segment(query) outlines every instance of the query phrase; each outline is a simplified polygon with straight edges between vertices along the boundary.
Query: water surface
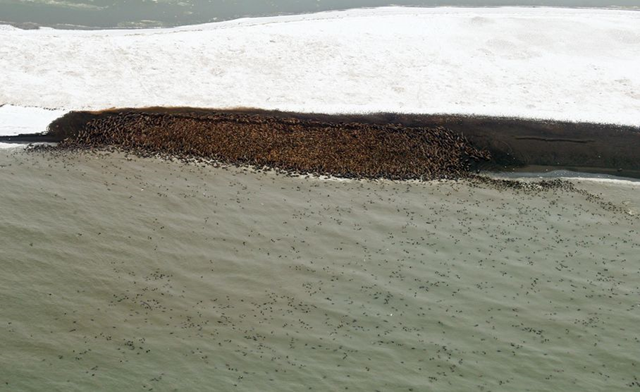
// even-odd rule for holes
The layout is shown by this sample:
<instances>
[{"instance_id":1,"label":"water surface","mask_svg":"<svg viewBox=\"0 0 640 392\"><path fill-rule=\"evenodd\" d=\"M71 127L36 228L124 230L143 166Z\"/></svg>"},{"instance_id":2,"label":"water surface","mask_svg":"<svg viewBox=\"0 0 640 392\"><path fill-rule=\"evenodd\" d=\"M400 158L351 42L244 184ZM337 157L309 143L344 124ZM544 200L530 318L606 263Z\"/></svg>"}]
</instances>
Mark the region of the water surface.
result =
<instances>
[{"instance_id":1,"label":"water surface","mask_svg":"<svg viewBox=\"0 0 640 392\"><path fill-rule=\"evenodd\" d=\"M246 0L136 0L132 1L112 0L0 0L0 21L23 27L46 26L64 28L130 28L175 26L219 21L244 17L250 17L307 13L365 7L374 7L394 5L431 7L436 6L469 6L476 7L499 6L534 6L638 8L637 0L620 0L613 2L609 0L441 0L293 0L260 1Z\"/></svg>"},{"instance_id":2,"label":"water surface","mask_svg":"<svg viewBox=\"0 0 640 392\"><path fill-rule=\"evenodd\" d=\"M251 391L349 390L368 391L552 390L617 391L637 387L640 313L639 206L638 183L575 181L576 187L589 193L556 190L534 193L474 186L463 182L414 183L328 180L292 177L237 168L200 167L120 155L30 155L14 150L1 150L0 161L0 391L152 390L161 391L228 390Z\"/></svg>"}]
</instances>

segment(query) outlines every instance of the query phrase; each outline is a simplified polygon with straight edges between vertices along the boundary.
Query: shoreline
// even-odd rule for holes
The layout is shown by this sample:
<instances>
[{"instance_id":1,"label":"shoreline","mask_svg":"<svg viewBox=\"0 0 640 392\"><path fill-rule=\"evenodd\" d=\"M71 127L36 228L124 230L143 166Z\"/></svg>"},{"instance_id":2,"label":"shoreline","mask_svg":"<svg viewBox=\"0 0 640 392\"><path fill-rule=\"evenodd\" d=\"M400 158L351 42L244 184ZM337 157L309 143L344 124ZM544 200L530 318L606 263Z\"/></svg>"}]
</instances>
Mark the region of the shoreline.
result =
<instances>
[{"instance_id":1,"label":"shoreline","mask_svg":"<svg viewBox=\"0 0 640 392\"><path fill-rule=\"evenodd\" d=\"M42 147L58 151L109 149L113 148L144 157L154 156L190 162L218 163L268 169L293 174L325 175L356 179L427 180L465 177L472 171L478 161L490 159L490 155L485 151L475 148L461 135L441 126L408 127L388 122L377 123L351 120L337 116L330 117L263 111L222 111L192 108L151 108L147 109L123 109L98 112L72 112L50 123L48 133L42 137L60 143L55 147Z\"/></svg>"},{"instance_id":2,"label":"shoreline","mask_svg":"<svg viewBox=\"0 0 640 392\"><path fill-rule=\"evenodd\" d=\"M516 4L494 5L476 5L472 6L463 3L459 5L451 4L438 5L414 4L356 6L343 8L302 11L298 12L281 12L237 15L233 17L186 23L153 25L132 23L128 26L101 26L66 23L43 23L28 21L21 21L0 20L0 26L7 26L23 31L38 30L75 31L118 31L127 30L134 31L171 29L197 27L243 21L250 19L281 18L288 18L303 17L307 15L312 15L339 12L346 13L361 10L372 10L390 8L425 9L440 9L463 10L471 9L488 10L515 9L545 9L587 11L607 11L640 12L640 7L623 5L580 6L562 5L520 5Z\"/></svg>"},{"instance_id":3,"label":"shoreline","mask_svg":"<svg viewBox=\"0 0 640 392\"><path fill-rule=\"evenodd\" d=\"M123 108L96 112L72 112L54 121L45 135L31 135L0 137L0 142L63 142L66 138L70 141L91 122L125 116L163 117L175 124L182 122L178 127L184 127L192 121L213 123L226 120L241 121L234 126L241 128L243 123L271 121L283 130L293 127L303 136L302 129L312 130L321 127L328 127L337 130L356 127L379 129L372 139L380 139L387 132L400 129L404 132L419 129L444 128L467 140L469 144L479 151L487 150L490 154L491 160L473 163L468 170L496 172L541 172L560 169L599 174L608 174L625 177L640 178L640 128L636 127L605 124L579 123L479 116L402 114L394 113L376 113L365 115L346 114L342 115L286 112L251 109L221 110L198 108L170 108L156 107L140 109ZM173 143L169 134L164 139L146 152L166 152L166 146ZM379 154L389 150L393 146L376 144ZM255 139L247 143L260 145L264 140ZM143 126L138 131L147 132L151 126ZM117 145L122 143L114 139L110 143Z\"/></svg>"}]
</instances>

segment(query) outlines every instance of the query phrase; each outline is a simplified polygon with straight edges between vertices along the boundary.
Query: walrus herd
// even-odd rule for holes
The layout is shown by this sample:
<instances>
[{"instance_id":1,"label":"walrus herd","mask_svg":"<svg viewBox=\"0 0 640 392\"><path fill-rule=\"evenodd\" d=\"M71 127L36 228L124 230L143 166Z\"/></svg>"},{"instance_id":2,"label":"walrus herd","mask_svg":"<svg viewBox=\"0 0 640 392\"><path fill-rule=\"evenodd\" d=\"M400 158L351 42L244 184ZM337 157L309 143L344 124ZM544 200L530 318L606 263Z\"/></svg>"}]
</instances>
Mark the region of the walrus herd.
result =
<instances>
[{"instance_id":1,"label":"walrus herd","mask_svg":"<svg viewBox=\"0 0 640 392\"><path fill-rule=\"evenodd\" d=\"M356 122L329 122L243 113L217 113L195 116L173 113L160 113L136 111L122 111L88 117L73 125L73 132L68 132L56 148L65 150L115 148L142 156L158 156L188 161L195 160L273 169L298 174L328 175L347 178L390 179L394 180L460 178L468 176L476 162L490 159L490 154L471 145L465 137L442 126L426 127L411 127L389 124L371 124ZM55 132L55 122L49 127Z\"/></svg>"}]
</instances>

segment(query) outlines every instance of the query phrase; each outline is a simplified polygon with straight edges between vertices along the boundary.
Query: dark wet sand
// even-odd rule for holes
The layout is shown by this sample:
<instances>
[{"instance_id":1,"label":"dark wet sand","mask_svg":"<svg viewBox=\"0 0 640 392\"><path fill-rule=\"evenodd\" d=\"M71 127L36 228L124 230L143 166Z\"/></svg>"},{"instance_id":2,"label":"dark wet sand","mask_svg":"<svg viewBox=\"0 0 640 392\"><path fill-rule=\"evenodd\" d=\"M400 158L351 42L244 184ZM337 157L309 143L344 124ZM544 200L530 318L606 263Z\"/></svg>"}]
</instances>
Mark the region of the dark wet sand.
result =
<instances>
[{"instance_id":1,"label":"dark wet sand","mask_svg":"<svg viewBox=\"0 0 640 392\"><path fill-rule=\"evenodd\" d=\"M473 169L501 171L570 169L576 171L613 174L630 177L640 177L640 128L620 125L567 122L472 116L378 113L363 115L333 115L283 112L252 109L222 110L191 108L145 108L141 109L119 109L97 112L74 112L52 123L45 141L60 141L73 136L89 122L114 116L134 115L170 116L175 121L212 121L211 116L233 115L237 118L244 116L254 122L264 118L276 119L280 123L298 120L297 126L303 127L319 123L335 129L354 127L366 128L370 126L402 129L405 133L414 128L431 129L442 127L464 137L475 149L489 151L492 160L474 164Z\"/></svg>"}]
</instances>

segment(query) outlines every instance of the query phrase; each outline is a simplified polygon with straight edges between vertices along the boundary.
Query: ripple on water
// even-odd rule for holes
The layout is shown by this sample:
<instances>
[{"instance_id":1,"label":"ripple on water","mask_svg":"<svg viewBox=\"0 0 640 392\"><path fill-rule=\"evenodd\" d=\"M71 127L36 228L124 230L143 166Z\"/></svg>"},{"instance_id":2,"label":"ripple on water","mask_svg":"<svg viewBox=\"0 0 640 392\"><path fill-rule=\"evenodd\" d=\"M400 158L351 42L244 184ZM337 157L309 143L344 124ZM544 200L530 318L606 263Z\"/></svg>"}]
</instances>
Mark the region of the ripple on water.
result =
<instances>
[{"instance_id":1,"label":"ripple on water","mask_svg":"<svg viewBox=\"0 0 640 392\"><path fill-rule=\"evenodd\" d=\"M636 384L638 342L638 218L605 205L639 208L636 185L574 180L575 187L590 193L554 189L541 192L517 191L464 182L403 183L384 181L329 181L253 172L241 169L189 166L149 159L130 159L118 154L51 156L0 151L1 268L0 287L1 327L0 381L7 390L65 390L112 389L199 390L214 385L220 389L296 391L305 388L316 390L530 390L623 389Z\"/></svg>"}]
</instances>

